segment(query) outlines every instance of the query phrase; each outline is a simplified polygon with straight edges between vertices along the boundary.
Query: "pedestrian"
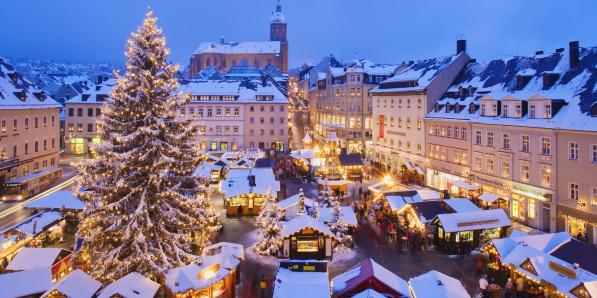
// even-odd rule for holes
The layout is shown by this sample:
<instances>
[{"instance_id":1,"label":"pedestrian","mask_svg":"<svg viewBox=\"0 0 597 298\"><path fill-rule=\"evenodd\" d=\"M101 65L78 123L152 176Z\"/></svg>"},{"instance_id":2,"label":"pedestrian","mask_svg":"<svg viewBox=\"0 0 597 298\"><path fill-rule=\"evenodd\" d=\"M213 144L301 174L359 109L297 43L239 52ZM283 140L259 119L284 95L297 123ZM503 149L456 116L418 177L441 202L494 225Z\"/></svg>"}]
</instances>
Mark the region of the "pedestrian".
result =
<instances>
[{"instance_id":1,"label":"pedestrian","mask_svg":"<svg viewBox=\"0 0 597 298\"><path fill-rule=\"evenodd\" d=\"M363 195L363 191L362 187L359 187L359 191L358 189L359 193L359 199L361 199L362 201Z\"/></svg>"},{"instance_id":2,"label":"pedestrian","mask_svg":"<svg viewBox=\"0 0 597 298\"><path fill-rule=\"evenodd\" d=\"M480 276L479 282L479 286L480 292L483 298L488 298L490 297L489 284L487 278L488 277L484 274Z\"/></svg>"},{"instance_id":3,"label":"pedestrian","mask_svg":"<svg viewBox=\"0 0 597 298\"><path fill-rule=\"evenodd\" d=\"M241 217L243 213L243 209L242 205L239 205L237 208L237 212L239 217Z\"/></svg>"},{"instance_id":4,"label":"pedestrian","mask_svg":"<svg viewBox=\"0 0 597 298\"><path fill-rule=\"evenodd\" d=\"M506 283L505 286L505 294L504 292L505 298L513 298L514 295L513 282L511 278L508 278Z\"/></svg>"}]
</instances>

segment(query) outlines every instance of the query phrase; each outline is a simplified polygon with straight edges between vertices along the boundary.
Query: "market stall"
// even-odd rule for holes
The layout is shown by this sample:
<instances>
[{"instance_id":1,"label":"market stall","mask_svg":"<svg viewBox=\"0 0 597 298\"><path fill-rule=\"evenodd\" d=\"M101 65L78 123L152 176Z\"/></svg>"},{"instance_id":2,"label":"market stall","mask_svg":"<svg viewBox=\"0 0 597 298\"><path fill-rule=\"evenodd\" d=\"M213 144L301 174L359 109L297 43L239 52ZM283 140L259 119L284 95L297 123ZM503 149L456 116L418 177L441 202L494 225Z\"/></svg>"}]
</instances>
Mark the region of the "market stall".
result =
<instances>
[{"instance_id":1,"label":"market stall","mask_svg":"<svg viewBox=\"0 0 597 298\"><path fill-rule=\"evenodd\" d=\"M277 196L277 194L280 190L280 182L276 180L272 168L254 168L252 169L233 169L229 172L225 181L221 183L221 190L224 194L226 212L226 216L255 215L259 214L262 205L265 200L267 195Z\"/></svg>"},{"instance_id":2,"label":"market stall","mask_svg":"<svg viewBox=\"0 0 597 298\"><path fill-rule=\"evenodd\" d=\"M279 267L275 277L275 281L273 287L273 298L303 298L307 297L312 298L320 298L330 297L330 287L329 278L327 270L327 262L316 261L285 260L287 261L280 261Z\"/></svg>"},{"instance_id":3,"label":"market stall","mask_svg":"<svg viewBox=\"0 0 597 298\"><path fill-rule=\"evenodd\" d=\"M349 270L336 276L332 280L332 297L336 298L353 297L366 290L372 290L380 294L380 297L409 297L410 295L407 282L398 276L371 259L365 259L360 264Z\"/></svg>"},{"instance_id":4,"label":"market stall","mask_svg":"<svg viewBox=\"0 0 597 298\"><path fill-rule=\"evenodd\" d=\"M97 297L100 298L129 297L133 292L139 297L144 297L151 298L155 297L161 285L157 283L137 272L132 272L109 284L101 291Z\"/></svg>"},{"instance_id":5,"label":"market stall","mask_svg":"<svg viewBox=\"0 0 597 298\"><path fill-rule=\"evenodd\" d=\"M442 252L463 254L467 253L486 241L495 238L506 237L506 230L511 224L510 220L502 209L492 209L467 212L463 212L439 214L432 220L431 224L435 229L434 237L436 245Z\"/></svg>"},{"instance_id":6,"label":"market stall","mask_svg":"<svg viewBox=\"0 0 597 298\"><path fill-rule=\"evenodd\" d=\"M409 287L412 298L438 297L463 298L470 298L470 296L460 281L441 272L433 270L418 276L414 277L409 280Z\"/></svg>"},{"instance_id":7,"label":"market stall","mask_svg":"<svg viewBox=\"0 0 597 298\"><path fill-rule=\"evenodd\" d=\"M335 237L326 224L319 220L314 218L309 215L300 215L287 222L284 223L282 230L283 244L281 257L295 259L311 259L318 260L331 259L333 252L332 248Z\"/></svg>"},{"instance_id":8,"label":"market stall","mask_svg":"<svg viewBox=\"0 0 597 298\"><path fill-rule=\"evenodd\" d=\"M323 191L327 186L333 193L340 195L346 195L348 192L348 184L349 182L345 180L336 180L324 179L321 178L317 179L317 187L319 192Z\"/></svg>"},{"instance_id":9,"label":"market stall","mask_svg":"<svg viewBox=\"0 0 597 298\"><path fill-rule=\"evenodd\" d=\"M472 199L477 199L480 194L480 186L474 185L463 181L457 180L449 181L448 186L450 193L457 197L464 197Z\"/></svg>"}]
</instances>

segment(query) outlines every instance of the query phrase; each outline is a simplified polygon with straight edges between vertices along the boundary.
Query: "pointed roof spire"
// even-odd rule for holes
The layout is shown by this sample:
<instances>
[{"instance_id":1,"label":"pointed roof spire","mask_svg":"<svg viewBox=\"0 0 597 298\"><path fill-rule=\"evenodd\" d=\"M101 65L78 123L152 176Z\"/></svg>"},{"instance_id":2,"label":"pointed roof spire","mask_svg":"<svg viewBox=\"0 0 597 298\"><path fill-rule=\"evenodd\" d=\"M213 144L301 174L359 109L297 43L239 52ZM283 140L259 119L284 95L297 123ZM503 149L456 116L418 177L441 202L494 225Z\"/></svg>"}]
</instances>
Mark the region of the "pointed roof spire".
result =
<instances>
[{"instance_id":1,"label":"pointed roof spire","mask_svg":"<svg viewBox=\"0 0 597 298\"><path fill-rule=\"evenodd\" d=\"M276 12L277 12L281 13L282 11L282 7L280 1L281 0L278 0L276 4Z\"/></svg>"},{"instance_id":2,"label":"pointed roof spire","mask_svg":"<svg viewBox=\"0 0 597 298\"><path fill-rule=\"evenodd\" d=\"M275 11L272 12L271 24L272 23L286 23L286 19L283 13L282 12L282 6L280 2L280 0L278 0L275 7Z\"/></svg>"}]
</instances>

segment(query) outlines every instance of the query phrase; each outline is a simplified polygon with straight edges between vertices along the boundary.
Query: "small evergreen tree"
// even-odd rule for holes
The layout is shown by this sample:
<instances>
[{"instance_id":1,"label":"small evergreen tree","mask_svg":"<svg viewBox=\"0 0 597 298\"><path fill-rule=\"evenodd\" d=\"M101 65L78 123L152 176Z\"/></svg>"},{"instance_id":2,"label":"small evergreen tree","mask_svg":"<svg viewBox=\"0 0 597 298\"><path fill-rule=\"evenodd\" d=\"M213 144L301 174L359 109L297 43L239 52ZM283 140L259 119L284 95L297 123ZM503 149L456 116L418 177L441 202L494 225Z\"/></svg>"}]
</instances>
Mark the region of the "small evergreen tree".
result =
<instances>
[{"instance_id":1,"label":"small evergreen tree","mask_svg":"<svg viewBox=\"0 0 597 298\"><path fill-rule=\"evenodd\" d=\"M259 229L257 234L259 239L257 243L254 247L254 250L257 254L269 256L277 256L283 240L282 237L282 231L279 223L284 217L284 210L279 206L275 197L271 194L271 190L269 190L262 208L256 220L256 223Z\"/></svg>"},{"instance_id":2,"label":"small evergreen tree","mask_svg":"<svg viewBox=\"0 0 597 298\"><path fill-rule=\"evenodd\" d=\"M320 192L319 201L321 205L321 207L328 208L333 206L334 202L339 200L338 197L334 196L328 185L326 179L326 183L323 188Z\"/></svg>"},{"instance_id":3,"label":"small evergreen tree","mask_svg":"<svg viewBox=\"0 0 597 298\"><path fill-rule=\"evenodd\" d=\"M346 246L350 246L352 243L352 236L349 234L350 230L349 224L342 218L342 207L339 201L337 200L332 202L332 208L331 212L332 218L328 224L332 233L334 233L336 237L336 241L337 245Z\"/></svg>"}]
</instances>

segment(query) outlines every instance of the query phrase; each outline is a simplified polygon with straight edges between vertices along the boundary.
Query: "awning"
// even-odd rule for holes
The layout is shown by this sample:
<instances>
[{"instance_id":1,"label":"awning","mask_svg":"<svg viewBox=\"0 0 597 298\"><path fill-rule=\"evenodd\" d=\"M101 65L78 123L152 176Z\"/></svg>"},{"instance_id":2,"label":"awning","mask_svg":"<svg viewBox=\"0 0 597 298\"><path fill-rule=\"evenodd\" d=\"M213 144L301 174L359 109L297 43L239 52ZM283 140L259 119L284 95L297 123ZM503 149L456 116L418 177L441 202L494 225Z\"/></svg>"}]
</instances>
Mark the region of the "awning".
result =
<instances>
[{"instance_id":1,"label":"awning","mask_svg":"<svg viewBox=\"0 0 597 298\"><path fill-rule=\"evenodd\" d=\"M413 170L413 165L409 162L411 161L407 161L406 160L405 165L408 170Z\"/></svg>"},{"instance_id":2,"label":"awning","mask_svg":"<svg viewBox=\"0 0 597 298\"><path fill-rule=\"evenodd\" d=\"M457 181L451 181L451 183L452 185L465 190L477 190L481 187L474 185L472 185L468 183L461 181L455 180Z\"/></svg>"},{"instance_id":3,"label":"awning","mask_svg":"<svg viewBox=\"0 0 597 298\"><path fill-rule=\"evenodd\" d=\"M494 202L498 199L499 199L499 196L495 194L487 192L485 192L479 196L479 200L480 199L490 204Z\"/></svg>"}]
</instances>

